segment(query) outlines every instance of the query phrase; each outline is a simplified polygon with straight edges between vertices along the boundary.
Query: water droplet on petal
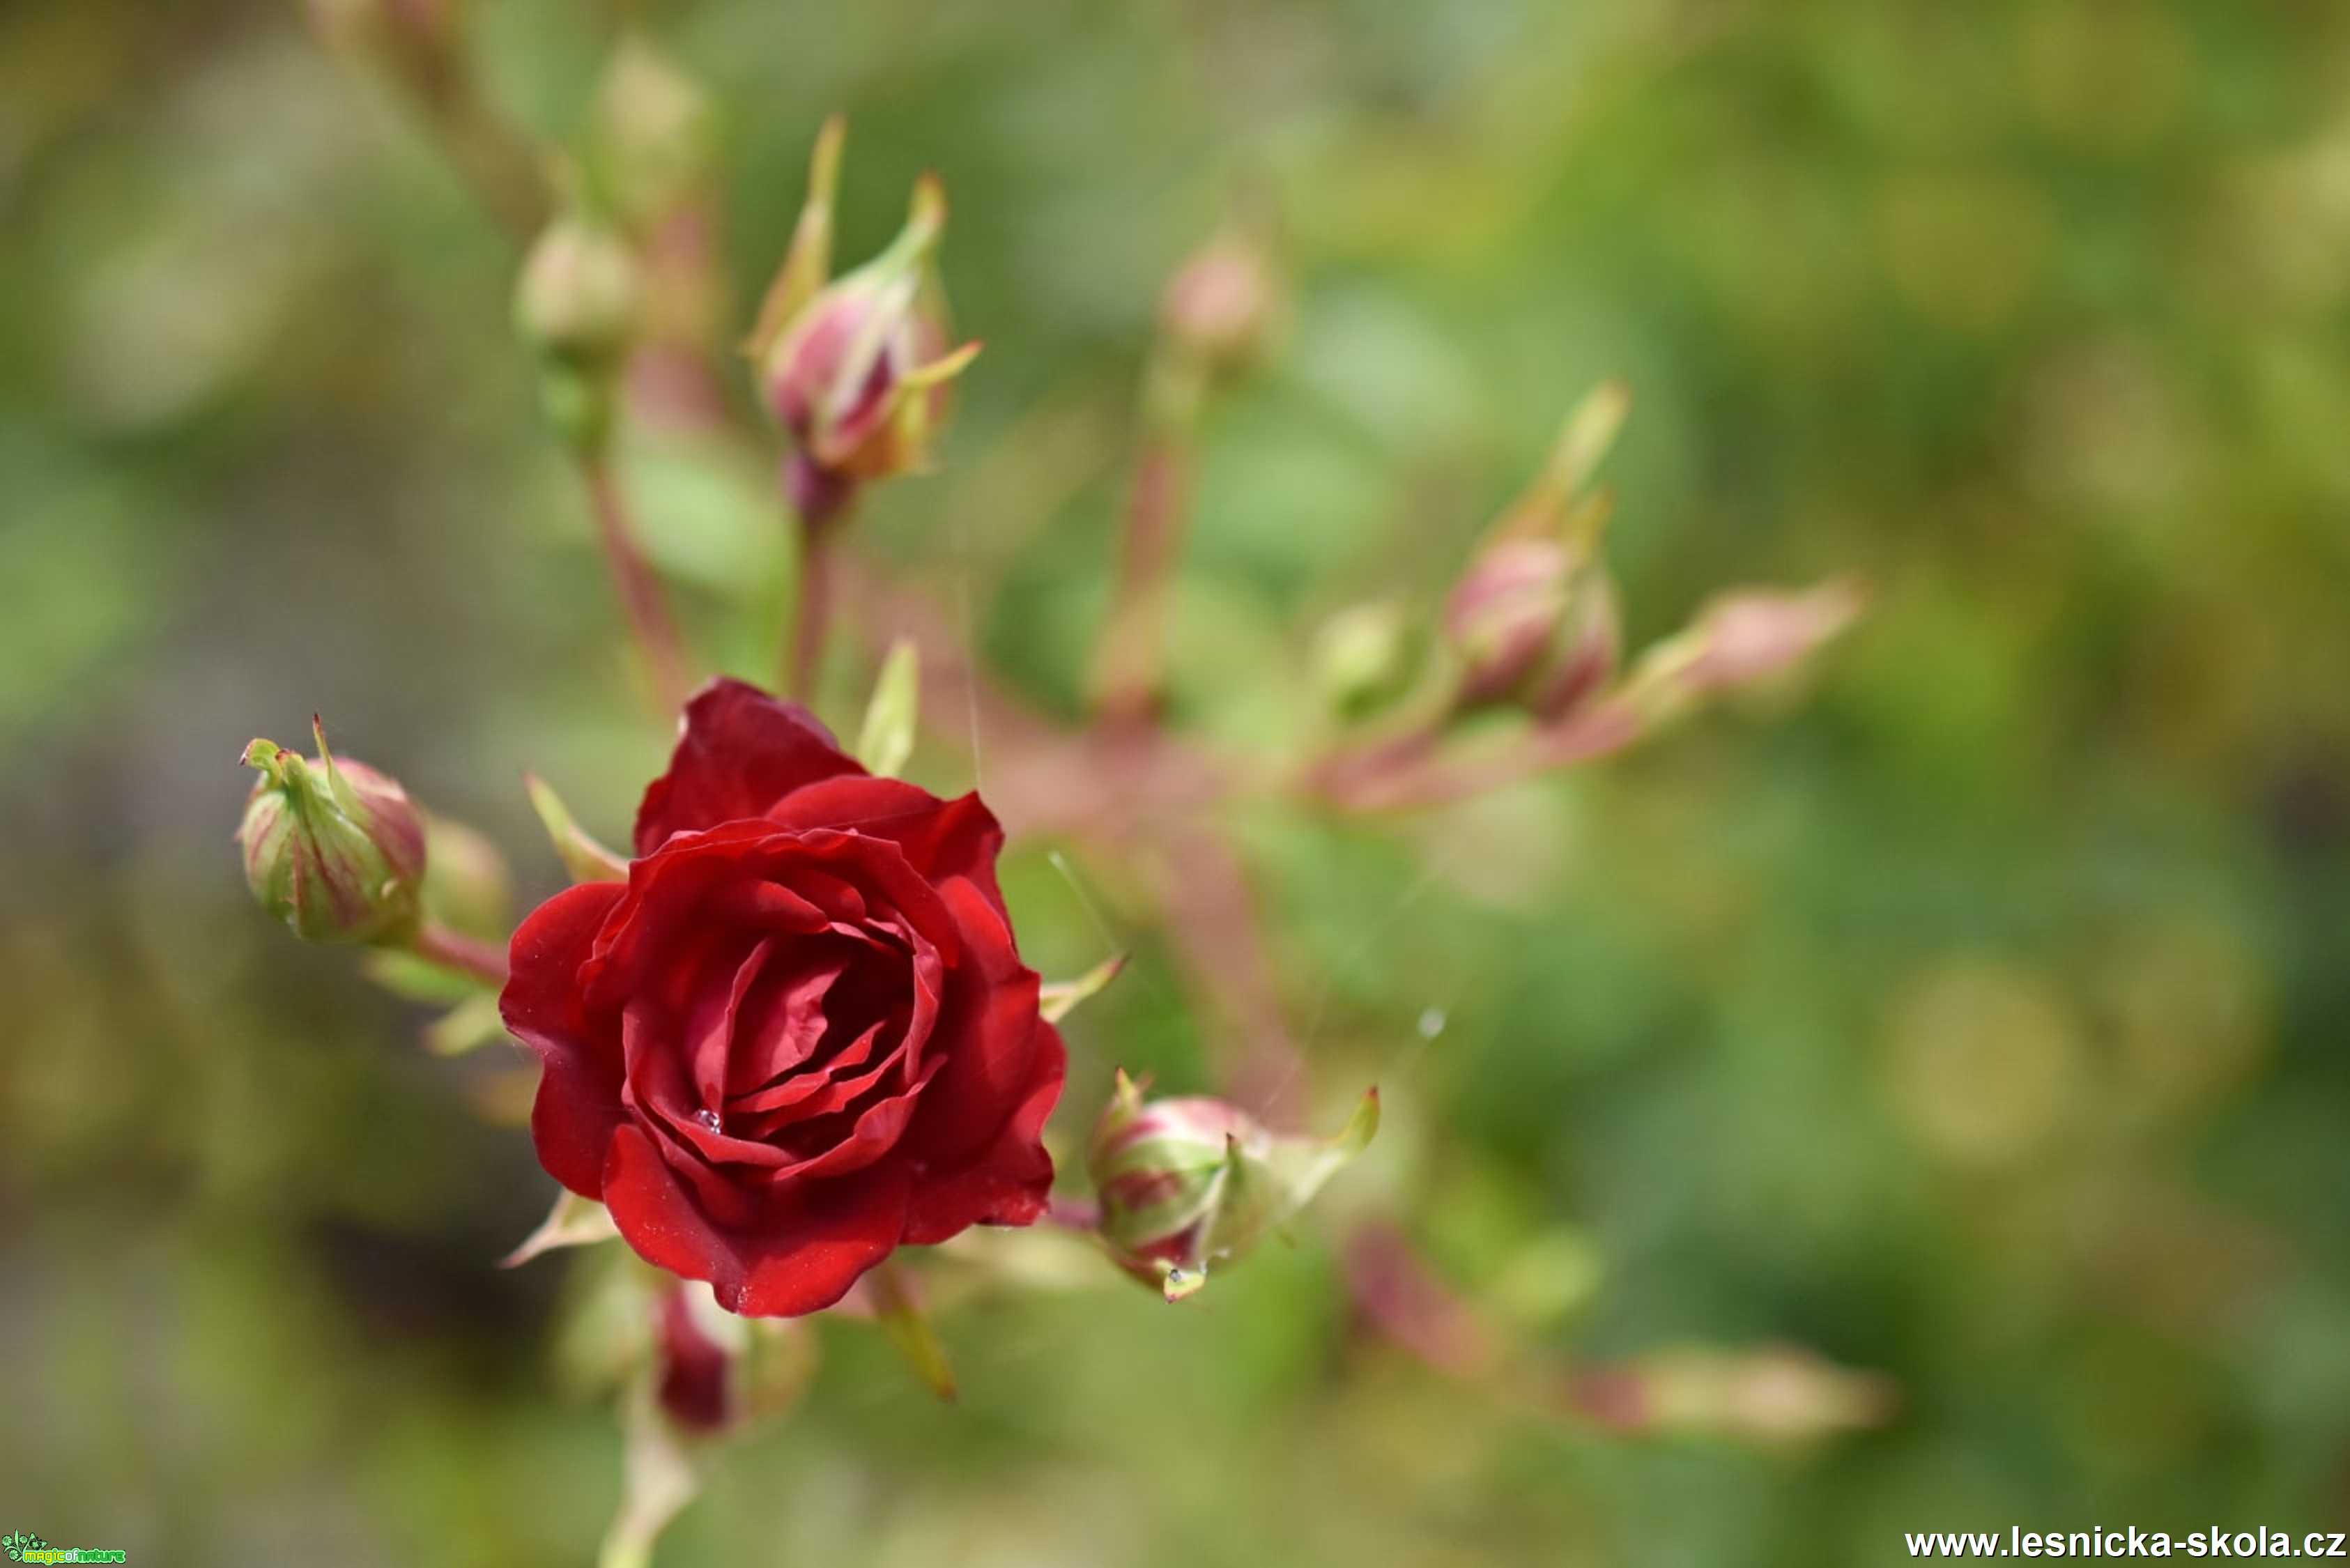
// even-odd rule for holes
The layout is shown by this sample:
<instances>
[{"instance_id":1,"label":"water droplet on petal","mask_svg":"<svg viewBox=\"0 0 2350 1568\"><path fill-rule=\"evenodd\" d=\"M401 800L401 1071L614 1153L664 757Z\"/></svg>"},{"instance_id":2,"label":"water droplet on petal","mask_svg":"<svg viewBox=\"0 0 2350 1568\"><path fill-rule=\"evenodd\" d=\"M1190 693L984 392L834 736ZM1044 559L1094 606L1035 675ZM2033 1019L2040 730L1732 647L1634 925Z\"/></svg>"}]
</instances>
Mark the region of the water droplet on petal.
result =
<instances>
[{"instance_id":1,"label":"water droplet on petal","mask_svg":"<svg viewBox=\"0 0 2350 1568\"><path fill-rule=\"evenodd\" d=\"M695 1112L695 1120L708 1130L714 1132L722 1131L722 1120L718 1113L714 1110L705 1107Z\"/></svg>"}]
</instances>

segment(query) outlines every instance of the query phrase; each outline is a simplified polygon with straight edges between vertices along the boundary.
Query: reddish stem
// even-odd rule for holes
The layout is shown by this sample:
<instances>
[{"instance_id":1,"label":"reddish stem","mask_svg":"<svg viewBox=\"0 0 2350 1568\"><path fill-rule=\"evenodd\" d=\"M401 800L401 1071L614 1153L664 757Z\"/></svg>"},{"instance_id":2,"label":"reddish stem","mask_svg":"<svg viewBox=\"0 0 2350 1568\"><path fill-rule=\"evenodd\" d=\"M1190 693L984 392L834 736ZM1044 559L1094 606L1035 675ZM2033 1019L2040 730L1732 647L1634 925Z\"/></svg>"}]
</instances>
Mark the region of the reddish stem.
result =
<instances>
[{"instance_id":1,"label":"reddish stem","mask_svg":"<svg viewBox=\"0 0 2350 1568\"><path fill-rule=\"evenodd\" d=\"M1047 1223L1074 1231L1091 1233L1097 1228L1101 1213L1097 1204L1081 1199L1054 1198L1049 1200L1045 1219Z\"/></svg>"},{"instance_id":2,"label":"reddish stem","mask_svg":"<svg viewBox=\"0 0 2350 1568\"><path fill-rule=\"evenodd\" d=\"M1129 499L1120 574L1115 600L1099 650L1097 701L1101 713L1113 721L1133 722L1149 719L1159 701L1170 583L1186 531L1191 461L1187 432L1170 424L1156 431L1140 453Z\"/></svg>"},{"instance_id":3,"label":"reddish stem","mask_svg":"<svg viewBox=\"0 0 2350 1568\"><path fill-rule=\"evenodd\" d=\"M460 933L438 923L427 921L417 932L410 945L415 955L443 966L469 973L492 984L502 986L508 978L509 967L505 948Z\"/></svg>"},{"instance_id":4,"label":"reddish stem","mask_svg":"<svg viewBox=\"0 0 2350 1568\"><path fill-rule=\"evenodd\" d=\"M1411 746L1397 741L1326 758L1309 772L1303 787L1306 794L1340 809L1368 812L1390 811L1442 805L1509 786L1537 774L1617 752L1640 738L1648 725L1638 707L1619 698L1609 698L1530 731L1503 748L1450 749L1428 741Z\"/></svg>"},{"instance_id":5,"label":"reddish stem","mask_svg":"<svg viewBox=\"0 0 2350 1568\"><path fill-rule=\"evenodd\" d=\"M681 708L687 693L686 666L681 639L670 613L659 579L638 545L629 520L626 497L608 456L596 452L582 455L580 464L609 574L658 700L665 711Z\"/></svg>"},{"instance_id":6,"label":"reddish stem","mask_svg":"<svg viewBox=\"0 0 2350 1568\"><path fill-rule=\"evenodd\" d=\"M795 621L792 655L784 683L785 691L804 701L812 700L818 680L834 598L835 553L832 542L835 530L828 523L811 521L803 523L798 607Z\"/></svg>"}]
</instances>

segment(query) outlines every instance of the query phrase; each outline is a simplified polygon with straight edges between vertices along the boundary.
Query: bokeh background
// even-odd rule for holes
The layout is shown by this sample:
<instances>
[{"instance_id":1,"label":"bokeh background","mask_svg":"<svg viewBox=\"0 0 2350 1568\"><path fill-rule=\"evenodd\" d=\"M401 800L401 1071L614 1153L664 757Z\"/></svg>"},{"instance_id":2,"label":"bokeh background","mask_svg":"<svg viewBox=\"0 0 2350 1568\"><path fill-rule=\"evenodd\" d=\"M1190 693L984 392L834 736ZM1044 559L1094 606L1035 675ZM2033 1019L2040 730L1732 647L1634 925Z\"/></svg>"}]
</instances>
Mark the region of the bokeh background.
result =
<instances>
[{"instance_id":1,"label":"bokeh background","mask_svg":"<svg viewBox=\"0 0 2350 1568\"><path fill-rule=\"evenodd\" d=\"M939 167L956 200L944 265L961 319L987 343L939 473L879 498L864 543L957 609L970 648L1041 707L1074 713L1105 595L1157 289L1237 205L1274 216L1294 304L1282 351L1211 411L1174 641L1181 722L1237 748L1279 747L1313 722L1296 665L1322 616L1362 594L1440 583L1585 388L1613 373L1635 386L1613 546L1635 639L1667 632L1717 587L1864 571L1875 604L1797 701L1700 719L1631 756L1411 822L1345 826L1266 812L1243 821L1281 990L1326 1110L1379 1077L1392 1127L1332 1202L1395 1214L1435 1264L1562 1366L1685 1346L1795 1343L1898 1385L1888 1424L1812 1445L1599 1433L1521 1387L1451 1381L1352 1325L1331 1220L1170 1311L1108 1272L944 1316L964 1397L937 1406L858 1324L823 1329L823 1370L790 1417L723 1454L663 1563L1801 1564L1898 1561L1905 1529L2344 1525L2350 1498L2350 11L2292 0L1702 0L789 5L472 0L463 28L486 96L549 142L589 139L611 47L630 25L707 93L732 328L783 248L820 115L852 115L843 253L880 244L918 169ZM514 1057L426 1055L421 1011L268 925L238 884L239 747L323 712L339 742L505 847L525 907L560 880L517 783L536 768L611 838L660 757L571 478L545 435L507 306L517 256L381 75L323 48L299 9L241 1L78 0L0 13L0 974L7 1000L0 1069L0 1525L151 1563L586 1563L618 1491L618 1428L552 1354L566 1266L493 1269L552 1194L512 1116ZM1203 1088L1220 1057L1194 992L1113 858L1024 845L1006 880L1032 960L1066 974L1124 945L1138 967L1069 1025L1076 1068L1056 1137L1080 1137L1116 1063ZM720 452L639 432L628 478L703 658L763 674L791 561L766 472ZM914 772L943 789L973 776L971 735L939 725Z\"/></svg>"}]
</instances>

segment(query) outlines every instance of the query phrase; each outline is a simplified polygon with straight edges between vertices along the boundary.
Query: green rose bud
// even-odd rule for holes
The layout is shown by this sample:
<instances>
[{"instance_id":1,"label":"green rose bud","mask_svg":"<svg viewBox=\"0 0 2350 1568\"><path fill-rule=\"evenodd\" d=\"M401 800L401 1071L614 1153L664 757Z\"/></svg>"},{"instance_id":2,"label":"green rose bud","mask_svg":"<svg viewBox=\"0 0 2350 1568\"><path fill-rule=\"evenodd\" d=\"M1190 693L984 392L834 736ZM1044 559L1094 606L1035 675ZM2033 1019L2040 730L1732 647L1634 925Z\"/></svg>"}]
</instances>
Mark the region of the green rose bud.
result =
<instances>
[{"instance_id":1,"label":"green rose bud","mask_svg":"<svg viewBox=\"0 0 2350 1568\"><path fill-rule=\"evenodd\" d=\"M1121 1072L1115 1096L1097 1127L1087 1158L1100 1208L1098 1235L1120 1267L1175 1302L1202 1287L1211 1263L1235 1262L1305 1205L1328 1178L1368 1144L1377 1128L1379 1103L1374 1087L1336 1139L1278 1137L1223 1101L1194 1096L1145 1103L1140 1088Z\"/></svg>"},{"instance_id":2,"label":"green rose bud","mask_svg":"<svg viewBox=\"0 0 2350 1568\"><path fill-rule=\"evenodd\" d=\"M260 738L250 742L241 760L263 774L251 794L239 834L248 883L260 903L303 940L326 942L380 942L402 940L417 924L426 854L424 822L398 783L360 763L337 763L314 719L319 758L307 759Z\"/></svg>"},{"instance_id":3,"label":"green rose bud","mask_svg":"<svg viewBox=\"0 0 2350 1568\"><path fill-rule=\"evenodd\" d=\"M1397 701L1407 690L1419 662L1420 644L1402 607L1388 600L1350 606L1331 618L1319 628L1313 649L1312 665L1316 689L1328 711L1347 721L1361 718Z\"/></svg>"},{"instance_id":4,"label":"green rose bud","mask_svg":"<svg viewBox=\"0 0 2350 1568\"><path fill-rule=\"evenodd\" d=\"M582 370L606 368L617 362L632 341L640 315L641 296L638 263L626 242L612 229L575 215L558 218L541 234L525 260L516 286L514 306L515 329L531 347L554 360Z\"/></svg>"}]
</instances>

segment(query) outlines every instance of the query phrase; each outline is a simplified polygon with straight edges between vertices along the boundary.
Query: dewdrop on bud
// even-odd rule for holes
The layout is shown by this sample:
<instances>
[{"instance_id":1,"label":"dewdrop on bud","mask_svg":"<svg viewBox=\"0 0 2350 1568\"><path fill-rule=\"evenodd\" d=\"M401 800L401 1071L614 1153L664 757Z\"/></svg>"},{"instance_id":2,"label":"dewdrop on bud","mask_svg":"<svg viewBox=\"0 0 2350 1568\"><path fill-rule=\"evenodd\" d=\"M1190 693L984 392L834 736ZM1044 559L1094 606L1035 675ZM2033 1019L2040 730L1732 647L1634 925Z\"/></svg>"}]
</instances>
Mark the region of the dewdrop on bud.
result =
<instances>
[{"instance_id":1,"label":"dewdrop on bud","mask_svg":"<svg viewBox=\"0 0 2350 1568\"><path fill-rule=\"evenodd\" d=\"M1120 1072L1114 1097L1094 1130L1087 1163L1099 1204L1098 1236L1121 1268L1172 1302L1203 1287L1211 1266L1234 1262L1305 1206L1332 1174L1367 1146L1378 1127L1377 1089L1369 1091L1345 1129L1333 1139L1275 1136L1241 1111L1221 1101L1197 1096L1145 1103L1139 1087Z\"/></svg>"},{"instance_id":2,"label":"dewdrop on bud","mask_svg":"<svg viewBox=\"0 0 2350 1568\"><path fill-rule=\"evenodd\" d=\"M250 795L239 834L248 884L263 907L304 940L325 942L369 942L401 939L415 926L426 856L424 822L398 783L364 764L334 759L314 719L319 757L308 760L259 738L249 743L241 761L263 774Z\"/></svg>"},{"instance_id":3,"label":"dewdrop on bud","mask_svg":"<svg viewBox=\"0 0 2350 1568\"><path fill-rule=\"evenodd\" d=\"M828 521L848 506L858 485L920 468L951 410L950 385L979 351L976 342L951 349L948 310L933 259L948 217L944 188L933 174L918 181L904 227L890 245L871 262L828 283L832 213L843 132L837 118L821 133L812 164L809 195L787 255L768 293L747 348L758 361L764 400L796 445L785 482L795 504L811 522Z\"/></svg>"}]
</instances>

